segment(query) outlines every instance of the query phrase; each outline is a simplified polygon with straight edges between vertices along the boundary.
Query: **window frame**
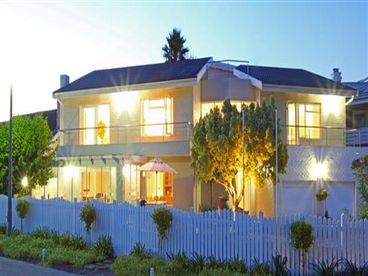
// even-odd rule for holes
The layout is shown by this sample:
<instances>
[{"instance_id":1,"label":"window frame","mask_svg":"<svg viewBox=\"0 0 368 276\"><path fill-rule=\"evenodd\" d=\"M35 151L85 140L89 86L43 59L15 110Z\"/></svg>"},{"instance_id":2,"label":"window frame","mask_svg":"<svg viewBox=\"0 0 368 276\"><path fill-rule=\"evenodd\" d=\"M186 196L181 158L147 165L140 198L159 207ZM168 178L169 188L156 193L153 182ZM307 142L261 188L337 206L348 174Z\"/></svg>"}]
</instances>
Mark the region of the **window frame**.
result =
<instances>
[{"instance_id":1,"label":"window frame","mask_svg":"<svg viewBox=\"0 0 368 276\"><path fill-rule=\"evenodd\" d=\"M287 133L287 139L289 144L299 144L301 140L305 139L310 140L318 140L322 138L321 126L322 118L322 108L321 103L315 102L293 102L291 101L287 103L286 111L287 125L288 130ZM306 124L308 114L317 114L319 125L308 125ZM295 123L294 125L290 125L289 105L294 105L294 119ZM304 121L301 125L300 118L300 110L301 112L300 106L303 106L304 111L303 112L303 117ZM307 135L307 130L312 129L312 134ZM308 110L307 106L313 106L313 110ZM318 107L318 111L314 111L316 105ZM290 139L291 135L294 139ZM289 133L292 132L292 134Z\"/></svg>"},{"instance_id":2,"label":"window frame","mask_svg":"<svg viewBox=\"0 0 368 276\"><path fill-rule=\"evenodd\" d=\"M141 137L155 137L170 136L174 135L174 100L172 96L165 96L163 97L151 98L143 99L141 104L142 108L141 119L142 117ZM148 103L148 110L163 109L164 115L164 122L161 123L148 123L146 117L146 103ZM163 129L162 133L158 134L149 134L147 128L151 127L155 127L155 124L157 124L156 128L162 127ZM150 103L154 101L163 101L163 105L159 106L155 106L151 107Z\"/></svg>"},{"instance_id":3,"label":"window frame","mask_svg":"<svg viewBox=\"0 0 368 276\"><path fill-rule=\"evenodd\" d=\"M111 119L111 107L110 103L101 103L97 104L91 104L81 105L80 108L79 132L79 141L81 145L101 145L110 144L111 135L110 131ZM98 110L99 106L108 106L108 109L109 119L106 125L106 129L108 133L106 142L104 143L99 142L99 139L97 131L98 123L98 114L99 114ZM93 108L94 110L94 129L93 133L94 137L94 140L92 144L89 143L85 143L85 133L87 130L85 125L84 110L88 108Z\"/></svg>"}]
</instances>

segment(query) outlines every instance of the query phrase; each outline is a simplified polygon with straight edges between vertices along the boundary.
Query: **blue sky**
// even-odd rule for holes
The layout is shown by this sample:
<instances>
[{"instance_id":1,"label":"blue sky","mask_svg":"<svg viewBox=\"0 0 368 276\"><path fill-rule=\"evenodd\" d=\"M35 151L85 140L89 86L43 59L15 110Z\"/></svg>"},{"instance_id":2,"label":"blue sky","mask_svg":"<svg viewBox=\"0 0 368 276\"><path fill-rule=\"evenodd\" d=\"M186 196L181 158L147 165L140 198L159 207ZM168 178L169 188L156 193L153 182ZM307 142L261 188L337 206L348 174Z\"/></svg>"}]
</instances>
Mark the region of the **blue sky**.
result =
<instances>
[{"instance_id":1,"label":"blue sky","mask_svg":"<svg viewBox=\"0 0 368 276\"><path fill-rule=\"evenodd\" d=\"M163 61L161 50L167 34L174 26L181 28L193 57L213 56L215 60L226 59L236 59L249 60L251 64L303 68L330 78L333 67L340 67L344 81L355 81L368 76L368 1L268 1L176 2L142 2L138 3L117 1L53 1L14 1L0 4L0 121L8 118L8 93L10 84L14 85L14 112L20 114L53 108L57 105L50 94L59 87L59 74L68 73L73 80L95 69L159 62Z\"/></svg>"}]
</instances>

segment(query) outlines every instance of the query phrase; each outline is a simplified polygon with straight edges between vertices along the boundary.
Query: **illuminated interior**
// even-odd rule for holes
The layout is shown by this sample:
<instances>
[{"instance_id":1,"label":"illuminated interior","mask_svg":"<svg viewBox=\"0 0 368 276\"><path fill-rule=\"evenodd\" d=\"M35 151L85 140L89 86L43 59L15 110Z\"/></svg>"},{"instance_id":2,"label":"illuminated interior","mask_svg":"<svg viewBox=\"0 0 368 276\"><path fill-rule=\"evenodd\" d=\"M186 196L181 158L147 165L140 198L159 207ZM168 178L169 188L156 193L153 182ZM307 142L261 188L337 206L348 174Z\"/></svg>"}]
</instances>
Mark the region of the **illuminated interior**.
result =
<instances>
[{"instance_id":1,"label":"illuminated interior","mask_svg":"<svg viewBox=\"0 0 368 276\"><path fill-rule=\"evenodd\" d=\"M201 116L203 117L208 114L209 114L211 109L215 108L215 106L219 107L221 110L222 104L223 106L223 101L215 101L213 102L207 102L201 103ZM240 111L241 109L242 104L246 104L246 105L250 104L250 102L238 101L231 101L231 104L236 106L237 110Z\"/></svg>"},{"instance_id":2,"label":"illuminated interior","mask_svg":"<svg viewBox=\"0 0 368 276\"><path fill-rule=\"evenodd\" d=\"M163 99L149 100L144 100L144 111L143 109L144 125L143 132L144 136L154 136L173 135L173 99L169 97Z\"/></svg>"},{"instance_id":3,"label":"illuminated interior","mask_svg":"<svg viewBox=\"0 0 368 276\"><path fill-rule=\"evenodd\" d=\"M288 106L288 131L288 144L298 144L300 141L300 139L321 139L321 104L303 104L289 103Z\"/></svg>"},{"instance_id":4,"label":"illuminated interior","mask_svg":"<svg viewBox=\"0 0 368 276\"><path fill-rule=\"evenodd\" d=\"M146 199L148 203L160 203L169 205L173 205L173 178L172 173L166 173L158 172L156 175L156 172L146 172Z\"/></svg>"},{"instance_id":5,"label":"illuminated interior","mask_svg":"<svg viewBox=\"0 0 368 276\"><path fill-rule=\"evenodd\" d=\"M123 170L124 186L124 200L132 203L134 202L140 198L140 172L137 165L129 164L124 164Z\"/></svg>"},{"instance_id":6,"label":"illuminated interior","mask_svg":"<svg viewBox=\"0 0 368 276\"><path fill-rule=\"evenodd\" d=\"M111 175L110 168L101 168L103 167L95 168L87 167L85 168L81 168L81 189L79 199L82 200L95 199L106 202L110 202L112 200L111 187Z\"/></svg>"},{"instance_id":7,"label":"illuminated interior","mask_svg":"<svg viewBox=\"0 0 368 276\"><path fill-rule=\"evenodd\" d=\"M109 130L110 122L110 109L109 105L105 104L106 105L100 105L85 107L83 109L83 123L82 127L84 128L83 135L83 145L102 144L108 144L110 136L110 128Z\"/></svg>"}]
</instances>

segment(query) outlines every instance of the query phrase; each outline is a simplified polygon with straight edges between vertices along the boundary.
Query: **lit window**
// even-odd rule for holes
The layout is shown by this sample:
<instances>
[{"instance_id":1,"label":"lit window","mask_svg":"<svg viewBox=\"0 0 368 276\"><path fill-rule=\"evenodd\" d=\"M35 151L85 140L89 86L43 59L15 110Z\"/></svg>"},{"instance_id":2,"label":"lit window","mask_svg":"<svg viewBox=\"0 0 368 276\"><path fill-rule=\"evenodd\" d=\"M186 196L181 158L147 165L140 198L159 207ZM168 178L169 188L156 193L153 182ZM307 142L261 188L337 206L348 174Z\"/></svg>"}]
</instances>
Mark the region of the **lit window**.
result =
<instances>
[{"instance_id":1,"label":"lit window","mask_svg":"<svg viewBox=\"0 0 368 276\"><path fill-rule=\"evenodd\" d=\"M172 98L168 97L164 99L150 100L145 100L143 109L144 115L143 113L144 121L144 125L143 132L144 136L154 136L173 135L173 102Z\"/></svg>"},{"instance_id":2,"label":"lit window","mask_svg":"<svg viewBox=\"0 0 368 276\"><path fill-rule=\"evenodd\" d=\"M288 106L288 136L288 140L289 144L294 144L298 143L299 139L321 139L321 108L320 104L303 104L289 103Z\"/></svg>"},{"instance_id":3,"label":"lit window","mask_svg":"<svg viewBox=\"0 0 368 276\"><path fill-rule=\"evenodd\" d=\"M105 144L109 143L110 131L109 132L110 120L110 110L109 105L96 105L98 106L87 107L83 108L83 119L82 123L83 133L83 139L82 143L86 145L99 144Z\"/></svg>"}]
</instances>

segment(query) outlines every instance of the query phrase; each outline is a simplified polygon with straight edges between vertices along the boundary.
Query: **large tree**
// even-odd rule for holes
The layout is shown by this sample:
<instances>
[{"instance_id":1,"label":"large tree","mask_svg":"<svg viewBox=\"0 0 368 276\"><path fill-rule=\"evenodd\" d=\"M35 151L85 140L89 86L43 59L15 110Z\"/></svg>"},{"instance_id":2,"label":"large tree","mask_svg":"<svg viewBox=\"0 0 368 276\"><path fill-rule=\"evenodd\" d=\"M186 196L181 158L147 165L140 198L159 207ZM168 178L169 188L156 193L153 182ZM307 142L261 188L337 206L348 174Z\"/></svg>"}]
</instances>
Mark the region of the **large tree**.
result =
<instances>
[{"instance_id":1,"label":"large tree","mask_svg":"<svg viewBox=\"0 0 368 276\"><path fill-rule=\"evenodd\" d=\"M40 115L31 118L27 116L18 116L13 118L13 190L14 194L25 194L30 193L31 189L38 185L45 186L52 175L52 165L55 155L55 148L51 143L52 137L52 133L45 119ZM8 168L9 122L0 124L0 194L7 194ZM20 185L23 177L27 177L29 185L26 189Z\"/></svg>"},{"instance_id":2,"label":"large tree","mask_svg":"<svg viewBox=\"0 0 368 276\"><path fill-rule=\"evenodd\" d=\"M191 156L196 175L199 181L206 183L216 183L224 187L232 202L234 210L238 209L239 204L242 200L244 187L236 185L235 178L238 173L242 171L242 162L243 158L242 149L242 116L241 111L238 111L235 105L231 105L230 100L225 100L221 110L217 106L213 109L194 126L193 130ZM245 153L244 159L245 175L245 179L253 179L258 185L262 186L265 181L269 179L274 181L276 160L275 152L275 106L273 102L268 105L263 101L262 105L256 105L252 103L248 106L243 105L245 116L245 129L244 133ZM286 169L288 155L287 154L287 148L279 137L278 142L278 149L279 153L278 164L278 173L284 173Z\"/></svg>"},{"instance_id":3,"label":"large tree","mask_svg":"<svg viewBox=\"0 0 368 276\"><path fill-rule=\"evenodd\" d=\"M189 50L187 47L184 47L186 40L181 34L181 30L174 28L173 27L173 31L166 37L167 44L166 44L162 47L163 55L167 62L172 62L181 60L185 60Z\"/></svg>"}]
</instances>

